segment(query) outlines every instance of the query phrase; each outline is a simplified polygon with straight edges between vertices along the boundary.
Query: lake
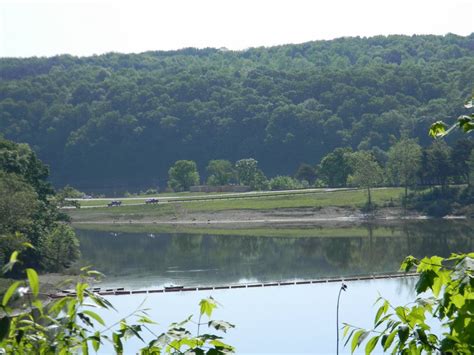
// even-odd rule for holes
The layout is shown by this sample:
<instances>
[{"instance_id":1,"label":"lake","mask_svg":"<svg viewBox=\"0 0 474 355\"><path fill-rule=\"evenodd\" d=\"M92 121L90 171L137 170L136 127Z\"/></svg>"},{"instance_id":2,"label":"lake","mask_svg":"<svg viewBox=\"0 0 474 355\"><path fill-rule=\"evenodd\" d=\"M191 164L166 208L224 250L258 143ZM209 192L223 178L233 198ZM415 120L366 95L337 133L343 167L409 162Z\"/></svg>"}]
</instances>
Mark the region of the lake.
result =
<instances>
[{"instance_id":1,"label":"lake","mask_svg":"<svg viewBox=\"0 0 474 355\"><path fill-rule=\"evenodd\" d=\"M160 288L169 283L190 286L197 286L312 279L334 276L363 275L396 271L405 256L448 255L452 252L473 251L474 224L470 222L438 221L417 221L386 227L369 225L341 228L311 227L311 236L299 237L299 228L287 236L254 236L195 234L121 233L114 230L113 225L109 231L76 230L80 239L83 262L106 274L102 287L124 287L128 289ZM223 306L216 310L214 319L223 319L237 325L224 338L237 348L238 353L335 353L335 309L340 283L330 283L263 288L207 291L109 297L118 310L118 314L108 312L103 314L108 323L123 317L145 300L143 307L150 308L150 316L161 324L156 331L161 333L167 324L184 319L191 314L197 314L199 300L212 294ZM379 293L396 304L404 304L413 298L414 278L348 282L349 288L341 297L341 321L369 328L375 313L373 304ZM129 353L143 345L136 339L131 339L126 349Z\"/></svg>"}]
</instances>

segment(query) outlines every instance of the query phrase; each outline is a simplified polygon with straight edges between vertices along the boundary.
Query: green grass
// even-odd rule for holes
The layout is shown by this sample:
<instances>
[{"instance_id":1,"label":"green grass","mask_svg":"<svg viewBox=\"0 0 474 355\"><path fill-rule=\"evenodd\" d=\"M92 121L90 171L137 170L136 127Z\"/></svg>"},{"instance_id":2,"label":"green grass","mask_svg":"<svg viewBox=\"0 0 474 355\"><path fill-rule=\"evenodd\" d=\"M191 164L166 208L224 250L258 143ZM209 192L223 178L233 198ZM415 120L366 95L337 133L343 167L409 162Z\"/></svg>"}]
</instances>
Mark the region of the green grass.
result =
<instances>
[{"instance_id":1,"label":"green grass","mask_svg":"<svg viewBox=\"0 0 474 355\"><path fill-rule=\"evenodd\" d=\"M366 190L350 190L346 191L297 193L273 196L259 195L255 197L221 199L211 200L164 203L156 205L138 205L132 206L125 204L119 207L88 208L68 211L74 221L97 221L106 219L137 220L147 217L177 217L187 213L200 212L208 213L233 210L267 210L309 208L320 208L332 206L336 207L361 208L366 204L367 199ZM385 189L376 189L372 191L373 202L377 205L382 206L392 203L398 205L403 188L387 188Z\"/></svg>"},{"instance_id":2,"label":"green grass","mask_svg":"<svg viewBox=\"0 0 474 355\"><path fill-rule=\"evenodd\" d=\"M251 199L274 196L275 197L288 196L305 195L315 193L325 193L324 189L302 189L300 190L294 190L290 192L286 191L255 191L243 193L227 192L222 193L218 192L208 193L194 193L186 192L161 194L154 197L157 198L162 202L179 202L211 200L245 199ZM126 197L108 198L89 200L79 200L80 205L83 207L88 207L92 206L97 207L105 207L112 200L121 200L123 205L144 204L150 196L136 196L132 197Z\"/></svg>"},{"instance_id":3,"label":"green grass","mask_svg":"<svg viewBox=\"0 0 474 355\"><path fill-rule=\"evenodd\" d=\"M342 207L359 208L364 206L367 200L366 190L350 190L348 191L322 192L316 192L303 194L299 193L281 196L263 196L256 198L235 199L208 201L198 203L194 202L184 203L182 205L191 211L211 211L234 210L242 209L247 210L267 210L287 208L306 208L311 207L316 208L333 206L336 207ZM373 191L373 203L380 205L387 203L392 199L394 201L398 200L402 190L398 188L391 188L389 189L381 189Z\"/></svg>"},{"instance_id":4,"label":"green grass","mask_svg":"<svg viewBox=\"0 0 474 355\"><path fill-rule=\"evenodd\" d=\"M276 237L289 237L293 238L298 237L314 237L318 238L325 237L335 238L358 237L369 237L368 229L362 226L336 227L325 228L314 226L290 228L286 227L282 228L270 228L266 227L246 228L225 229L194 226L181 226L142 224L81 224L74 227L77 229L110 232L135 233L176 234L220 235L237 236ZM384 227L373 228L373 237L382 237L401 236L400 231Z\"/></svg>"}]
</instances>

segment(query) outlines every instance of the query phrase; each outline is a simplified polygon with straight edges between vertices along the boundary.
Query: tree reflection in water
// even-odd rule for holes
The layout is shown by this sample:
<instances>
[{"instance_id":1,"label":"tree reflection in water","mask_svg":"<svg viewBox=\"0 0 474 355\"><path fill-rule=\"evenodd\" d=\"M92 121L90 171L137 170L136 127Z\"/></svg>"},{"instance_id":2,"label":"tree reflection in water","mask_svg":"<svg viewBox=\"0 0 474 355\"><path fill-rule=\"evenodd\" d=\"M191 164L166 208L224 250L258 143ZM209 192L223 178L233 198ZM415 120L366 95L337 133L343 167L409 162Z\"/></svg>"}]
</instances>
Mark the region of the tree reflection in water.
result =
<instances>
[{"instance_id":1,"label":"tree reflection in water","mask_svg":"<svg viewBox=\"0 0 474 355\"><path fill-rule=\"evenodd\" d=\"M388 227L369 224L351 228L322 229L318 227L314 229L314 237L293 237L290 229L288 237L261 237L230 235L156 234L156 238L149 238L146 233L121 233L112 239L109 232L77 230L81 242L82 264L90 264L107 275L117 279L123 277L131 278L135 277L145 279L147 284L156 284L164 280L174 280L188 284L214 284L231 283L247 280L269 281L291 279L311 279L328 276L366 274L397 271L400 264L404 257L409 254L419 257L427 255L437 255L446 256L453 252L467 252L472 250L474 223L466 221L459 222L449 221L416 221Z\"/></svg>"}]
</instances>

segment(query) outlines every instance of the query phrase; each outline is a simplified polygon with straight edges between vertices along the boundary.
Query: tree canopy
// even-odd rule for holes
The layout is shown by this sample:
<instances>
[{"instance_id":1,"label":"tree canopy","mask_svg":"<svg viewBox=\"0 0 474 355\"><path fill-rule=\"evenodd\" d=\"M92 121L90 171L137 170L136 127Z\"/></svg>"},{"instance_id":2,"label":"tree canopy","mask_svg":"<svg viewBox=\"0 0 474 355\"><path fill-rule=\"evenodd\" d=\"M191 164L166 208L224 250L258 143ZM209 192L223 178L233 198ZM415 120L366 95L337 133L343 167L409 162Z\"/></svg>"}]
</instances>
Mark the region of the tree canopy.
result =
<instances>
[{"instance_id":1,"label":"tree canopy","mask_svg":"<svg viewBox=\"0 0 474 355\"><path fill-rule=\"evenodd\" d=\"M451 34L444 36L379 36L368 38L345 38L239 51L223 51L211 48L124 54L113 53L89 57L58 56L49 58L0 58L0 130L8 139L28 143L53 170L52 181L60 186L71 184L81 189L104 185L118 187L144 187L166 179L168 167L177 160L189 159L204 167L209 160L222 159L233 161L250 156L254 157L268 176L293 173L302 162L315 164L337 147L350 147L354 149L387 151L393 141L399 139L402 132L418 139L422 147L430 143L425 130L431 122L463 114L460 102L471 94L474 74L474 35L460 36Z\"/></svg>"},{"instance_id":2,"label":"tree canopy","mask_svg":"<svg viewBox=\"0 0 474 355\"><path fill-rule=\"evenodd\" d=\"M195 161L185 160L178 160L169 170L169 177L168 184L173 190L178 191L184 191L188 190L191 186L199 184L199 175Z\"/></svg>"},{"instance_id":3,"label":"tree canopy","mask_svg":"<svg viewBox=\"0 0 474 355\"><path fill-rule=\"evenodd\" d=\"M208 180L208 184L217 186L218 185L225 185L229 183L234 176L234 172L233 168L232 163L227 160L210 160L206 169L209 175Z\"/></svg>"},{"instance_id":4,"label":"tree canopy","mask_svg":"<svg viewBox=\"0 0 474 355\"><path fill-rule=\"evenodd\" d=\"M394 183L405 187L405 199L407 196L408 186L416 184L417 176L421 165L422 157L422 150L415 140L405 138L393 145L388 152L388 158L387 167L389 175Z\"/></svg>"},{"instance_id":5,"label":"tree canopy","mask_svg":"<svg viewBox=\"0 0 474 355\"><path fill-rule=\"evenodd\" d=\"M68 266L79 257L79 246L73 230L63 222L67 220L66 216L59 212L56 205L57 199L50 184L46 179L48 175L48 169L36 156L27 144L18 144L0 138L0 265L6 264L12 251L24 249L25 242L34 247L24 251L24 267L33 266L41 270L55 271Z\"/></svg>"},{"instance_id":6,"label":"tree canopy","mask_svg":"<svg viewBox=\"0 0 474 355\"><path fill-rule=\"evenodd\" d=\"M371 193L370 189L381 184L384 178L382 169L372 154L366 151L359 151L352 153L347 153L347 158L352 169L352 173L349 175L348 180L350 184L354 184L363 188L367 188L368 196L368 205L370 208L372 203L371 198Z\"/></svg>"}]
</instances>

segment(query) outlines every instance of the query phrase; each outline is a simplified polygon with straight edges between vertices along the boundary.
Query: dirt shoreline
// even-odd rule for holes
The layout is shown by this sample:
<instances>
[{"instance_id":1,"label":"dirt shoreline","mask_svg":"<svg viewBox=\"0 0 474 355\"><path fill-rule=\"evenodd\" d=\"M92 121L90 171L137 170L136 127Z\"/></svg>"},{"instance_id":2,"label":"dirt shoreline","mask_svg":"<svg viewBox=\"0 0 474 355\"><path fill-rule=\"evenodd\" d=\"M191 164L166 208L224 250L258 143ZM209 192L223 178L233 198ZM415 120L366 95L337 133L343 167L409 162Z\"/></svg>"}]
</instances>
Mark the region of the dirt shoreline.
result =
<instances>
[{"instance_id":1,"label":"dirt shoreline","mask_svg":"<svg viewBox=\"0 0 474 355\"><path fill-rule=\"evenodd\" d=\"M117 217L106 217L90 220L72 220L73 224L143 224L166 225L199 226L224 226L229 228L243 226L287 225L324 224L334 225L370 222L380 223L392 221L415 220L422 220L430 218L415 211L406 211L401 208L390 207L380 208L370 213L365 212L359 209L339 207L325 207L323 208L300 208L265 210L231 210L206 213L202 212L184 213L178 216L155 216L125 215ZM465 219L461 216L453 216L445 218L458 219Z\"/></svg>"}]
</instances>

